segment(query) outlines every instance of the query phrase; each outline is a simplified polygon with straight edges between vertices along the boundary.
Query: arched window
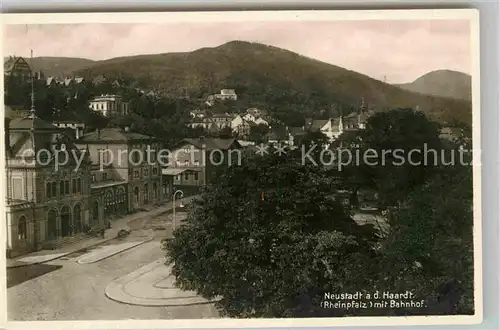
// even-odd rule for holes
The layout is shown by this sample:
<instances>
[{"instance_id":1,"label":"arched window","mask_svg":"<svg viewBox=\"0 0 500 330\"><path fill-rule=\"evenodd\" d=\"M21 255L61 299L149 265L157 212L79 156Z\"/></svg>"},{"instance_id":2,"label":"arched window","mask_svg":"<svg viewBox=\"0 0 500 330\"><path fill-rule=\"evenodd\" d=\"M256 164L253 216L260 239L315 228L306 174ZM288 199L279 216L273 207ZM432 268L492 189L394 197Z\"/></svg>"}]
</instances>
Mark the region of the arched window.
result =
<instances>
[{"instance_id":1,"label":"arched window","mask_svg":"<svg viewBox=\"0 0 500 330\"><path fill-rule=\"evenodd\" d=\"M77 191L78 193L82 193L82 183L80 178L78 178L77 181Z\"/></svg>"},{"instance_id":2,"label":"arched window","mask_svg":"<svg viewBox=\"0 0 500 330\"><path fill-rule=\"evenodd\" d=\"M104 199L104 205L105 215L107 215L111 213L113 213L114 198L114 194L112 190L110 189L105 192Z\"/></svg>"},{"instance_id":3,"label":"arched window","mask_svg":"<svg viewBox=\"0 0 500 330\"><path fill-rule=\"evenodd\" d=\"M52 183L48 182L46 184L46 196L47 198L51 198L52 196L51 192L52 192L51 188L51 184Z\"/></svg>"},{"instance_id":4,"label":"arched window","mask_svg":"<svg viewBox=\"0 0 500 330\"><path fill-rule=\"evenodd\" d=\"M117 211L121 213L126 212L127 210L127 205L126 201L127 201L125 189L123 187L119 187L117 191L117 199L116 197L117 203Z\"/></svg>"},{"instance_id":5,"label":"arched window","mask_svg":"<svg viewBox=\"0 0 500 330\"><path fill-rule=\"evenodd\" d=\"M153 183L153 193L155 200L158 196L157 185L156 183Z\"/></svg>"},{"instance_id":6,"label":"arched window","mask_svg":"<svg viewBox=\"0 0 500 330\"><path fill-rule=\"evenodd\" d=\"M68 206L64 206L61 210L61 233L63 237L69 236L72 235L73 231L73 226L71 222L71 211L69 207Z\"/></svg>"},{"instance_id":7,"label":"arched window","mask_svg":"<svg viewBox=\"0 0 500 330\"><path fill-rule=\"evenodd\" d=\"M60 196L63 196L65 192L64 187L64 181L60 181Z\"/></svg>"},{"instance_id":8,"label":"arched window","mask_svg":"<svg viewBox=\"0 0 500 330\"><path fill-rule=\"evenodd\" d=\"M57 187L56 182L52 182L51 185L51 193L52 191L51 195L52 197L56 197L57 195Z\"/></svg>"},{"instance_id":9,"label":"arched window","mask_svg":"<svg viewBox=\"0 0 500 330\"><path fill-rule=\"evenodd\" d=\"M77 188L76 179L73 179L72 182L72 193L75 194L76 194L77 190Z\"/></svg>"},{"instance_id":10,"label":"arched window","mask_svg":"<svg viewBox=\"0 0 500 330\"><path fill-rule=\"evenodd\" d=\"M143 198L144 204L148 204L148 186L146 183L144 186L144 193Z\"/></svg>"},{"instance_id":11,"label":"arched window","mask_svg":"<svg viewBox=\"0 0 500 330\"><path fill-rule=\"evenodd\" d=\"M65 195L69 195L70 193L70 185L69 180L66 180L65 182L65 186L63 187L65 187L64 191Z\"/></svg>"},{"instance_id":12,"label":"arched window","mask_svg":"<svg viewBox=\"0 0 500 330\"><path fill-rule=\"evenodd\" d=\"M92 223L94 224L98 224L99 222L99 205L97 201L94 201L93 205L92 214Z\"/></svg>"},{"instance_id":13,"label":"arched window","mask_svg":"<svg viewBox=\"0 0 500 330\"><path fill-rule=\"evenodd\" d=\"M136 186L134 190L134 194L135 202L138 203L139 201L139 188L137 187Z\"/></svg>"},{"instance_id":14,"label":"arched window","mask_svg":"<svg viewBox=\"0 0 500 330\"><path fill-rule=\"evenodd\" d=\"M76 204L73 211L74 217L74 232L76 233L80 233L82 230L83 225L82 222L82 211L81 206L80 204Z\"/></svg>"},{"instance_id":15,"label":"arched window","mask_svg":"<svg viewBox=\"0 0 500 330\"><path fill-rule=\"evenodd\" d=\"M53 209L48 212L47 221L48 219L47 226L47 236L49 240L54 239L57 237L57 212Z\"/></svg>"},{"instance_id":16,"label":"arched window","mask_svg":"<svg viewBox=\"0 0 500 330\"><path fill-rule=\"evenodd\" d=\"M18 239L21 240L26 240L27 236L27 227L26 218L25 216L21 216L18 221Z\"/></svg>"}]
</instances>

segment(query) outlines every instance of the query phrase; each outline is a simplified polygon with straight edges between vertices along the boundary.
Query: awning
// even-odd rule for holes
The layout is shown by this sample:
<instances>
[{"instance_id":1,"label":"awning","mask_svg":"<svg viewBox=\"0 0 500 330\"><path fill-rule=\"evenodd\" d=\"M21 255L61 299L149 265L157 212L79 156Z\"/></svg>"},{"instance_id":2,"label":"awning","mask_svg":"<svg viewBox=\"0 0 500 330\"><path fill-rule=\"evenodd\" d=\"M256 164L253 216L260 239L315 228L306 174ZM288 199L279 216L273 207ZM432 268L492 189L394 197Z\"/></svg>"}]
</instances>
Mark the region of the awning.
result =
<instances>
[{"instance_id":1,"label":"awning","mask_svg":"<svg viewBox=\"0 0 500 330\"><path fill-rule=\"evenodd\" d=\"M107 181L104 182L100 182L92 184L91 185L91 189L97 189L110 187L127 183L127 181L110 181L112 182Z\"/></svg>"},{"instance_id":2,"label":"awning","mask_svg":"<svg viewBox=\"0 0 500 330\"><path fill-rule=\"evenodd\" d=\"M188 169L176 168L164 168L166 169L162 169L162 175L176 176L177 175L186 171L188 171Z\"/></svg>"}]
</instances>

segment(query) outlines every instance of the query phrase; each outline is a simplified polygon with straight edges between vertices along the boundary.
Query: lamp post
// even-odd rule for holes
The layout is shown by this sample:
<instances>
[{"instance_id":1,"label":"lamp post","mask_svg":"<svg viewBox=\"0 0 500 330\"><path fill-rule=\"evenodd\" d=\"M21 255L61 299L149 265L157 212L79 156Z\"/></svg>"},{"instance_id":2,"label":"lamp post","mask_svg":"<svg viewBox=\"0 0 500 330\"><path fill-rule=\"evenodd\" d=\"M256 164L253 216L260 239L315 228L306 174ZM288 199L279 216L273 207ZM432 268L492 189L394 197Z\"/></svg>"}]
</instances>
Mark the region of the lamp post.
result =
<instances>
[{"instance_id":1,"label":"lamp post","mask_svg":"<svg viewBox=\"0 0 500 330\"><path fill-rule=\"evenodd\" d=\"M173 206L173 231L175 231L176 227L176 207L175 203L176 199L176 196L179 192L181 200L183 197L183 192L180 190L176 190L173 195L172 208Z\"/></svg>"}]
</instances>

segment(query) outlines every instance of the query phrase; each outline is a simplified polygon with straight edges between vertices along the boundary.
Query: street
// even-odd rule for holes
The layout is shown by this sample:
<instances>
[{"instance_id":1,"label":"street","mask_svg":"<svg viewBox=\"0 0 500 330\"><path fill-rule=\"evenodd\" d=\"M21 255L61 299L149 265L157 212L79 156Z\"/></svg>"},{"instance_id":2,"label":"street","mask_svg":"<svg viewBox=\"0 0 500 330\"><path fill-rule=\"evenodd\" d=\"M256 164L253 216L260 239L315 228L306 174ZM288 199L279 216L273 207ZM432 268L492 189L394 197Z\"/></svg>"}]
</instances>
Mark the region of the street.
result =
<instances>
[{"instance_id":1,"label":"street","mask_svg":"<svg viewBox=\"0 0 500 330\"><path fill-rule=\"evenodd\" d=\"M150 307L129 305L113 301L105 296L106 286L111 282L163 257L165 253L161 249L161 238L171 231L169 223L164 230L158 230L153 240L94 263L82 264L77 262L87 251L83 253L75 253L66 257L42 264L18 268L8 269L9 288L7 292L9 320L22 320L26 321L47 320L84 320L101 319L105 320L122 319L182 319L219 317L212 304L204 304L188 306ZM144 226L151 226L152 223L161 221L158 217L154 217L142 222ZM141 229L137 228L131 236L137 233L141 234ZM163 221L168 220L168 216L163 215Z\"/></svg>"}]
</instances>

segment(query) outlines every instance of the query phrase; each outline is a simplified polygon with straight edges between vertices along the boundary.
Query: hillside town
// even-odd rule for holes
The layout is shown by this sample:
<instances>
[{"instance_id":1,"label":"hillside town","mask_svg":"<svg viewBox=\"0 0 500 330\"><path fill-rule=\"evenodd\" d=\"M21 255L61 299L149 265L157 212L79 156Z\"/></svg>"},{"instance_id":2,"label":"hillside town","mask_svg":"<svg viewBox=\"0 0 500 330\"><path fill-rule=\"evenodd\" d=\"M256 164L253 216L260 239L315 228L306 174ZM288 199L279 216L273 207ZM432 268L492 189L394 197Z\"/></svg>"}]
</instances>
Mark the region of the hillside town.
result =
<instances>
[{"instance_id":1,"label":"hillside town","mask_svg":"<svg viewBox=\"0 0 500 330\"><path fill-rule=\"evenodd\" d=\"M328 166L304 165L304 149L313 163L327 153L333 154L347 148L412 146L423 142L437 148L467 150L472 138L467 130L458 125L435 125L419 107L386 111L361 94L351 104L311 105L301 113L295 109L287 119L286 105L265 104L254 100L234 85L221 84L190 96L189 93L169 94L160 88L143 85L133 79L98 75L45 76L43 71L32 68L30 59L11 56L4 61L7 285L14 319L131 318L213 318L229 314L231 316L269 316L268 311L276 309L272 316L301 315L299 310L286 310L286 305L296 298L287 288L271 289L278 298L281 295L295 297L270 308L253 305L252 298L235 292L234 287L247 286L246 280L254 282L247 288L251 296L263 293L251 291L262 280L262 275L234 266L236 283L231 276L220 273L228 261L225 256L238 248L244 263L251 264L256 257L271 270L295 263L286 258L304 253L321 255L314 267L326 268L308 276L305 281L324 273L324 284L338 281L330 267L367 262L371 267L390 264L390 258L371 264L379 258L380 240L391 238L390 221L404 201L400 200L432 175L409 168L348 166L346 170L336 169L342 158L330 162ZM51 295L63 296L75 280L79 301L69 302L66 309L55 303L50 306L63 311L53 316L38 306L23 306L13 295L30 295L43 284ZM350 313L319 310L313 306L320 295L318 287L306 288L311 316L344 316ZM337 243L348 252L342 261L327 261ZM409 266L416 270L430 267L425 258L413 258ZM251 307L232 306L233 299L242 298ZM167 163L159 161L160 154L167 149ZM91 312L85 312L85 305L97 301ZM441 310L440 300L429 305L437 311ZM228 283L217 287L217 276L225 279ZM300 242L316 242L313 250ZM405 315L411 315L416 309L403 308ZM142 306L144 309L127 309L123 305ZM346 287L354 290L355 282L346 282ZM224 160L238 154L237 162ZM331 235L323 241L314 235ZM217 289L204 288L205 281ZM201 279L201 272L207 271L207 279ZM285 247L297 244L299 250ZM352 245L348 239L360 240ZM297 243L295 233L302 235ZM422 295L431 295L422 288ZM283 221L274 227L273 221Z\"/></svg>"},{"instance_id":2,"label":"hillside town","mask_svg":"<svg viewBox=\"0 0 500 330\"><path fill-rule=\"evenodd\" d=\"M102 128L92 131L87 130L86 123L68 120L45 121L38 117L34 103L29 111L6 106L5 135L7 162L7 218L8 234L7 251L11 258L46 248L59 247L85 239L87 235L86 228L96 231L112 226L112 219L142 209L150 209L171 201L174 189L184 190L187 194L196 194L199 188L209 183L207 164L200 164L199 160L189 161L189 153L176 152L192 147L198 150L226 149L249 147L261 142L291 146L297 145L307 132L321 132L327 139L328 145L345 132L363 129L367 119L373 113L362 102L358 110L336 118L319 119L305 118L303 126L297 127L286 126L272 127L273 118L264 109L250 108L242 113L211 113L210 106L205 110L195 109L189 112L190 120L185 126L195 129L200 127L202 132L198 137L182 139L176 144L167 146L160 138L130 131L130 127L116 128ZM50 150L65 150L85 155L83 165L76 172L71 170L73 162L55 173L49 166L22 165L19 160L28 150L38 151L43 148ZM123 164L117 159L109 162L101 151L111 146L111 154L117 155L118 150L144 149L149 147L156 151L164 147L178 155L170 166L143 164L136 166L127 156ZM131 111L129 103L120 95L103 94L87 100L90 110L104 117L126 116ZM30 83L31 70L26 59L10 57L5 64L5 75ZM80 77L67 77L63 79L50 77L45 80L49 88L55 84L67 87L83 83L84 79ZM235 89L223 90L219 93L209 97L206 102L217 100L237 100ZM266 134L265 139L251 141L251 128L260 127ZM226 131L230 134L225 138L205 138L206 133ZM42 72L38 72L33 76L38 80L44 77Z\"/></svg>"}]
</instances>

